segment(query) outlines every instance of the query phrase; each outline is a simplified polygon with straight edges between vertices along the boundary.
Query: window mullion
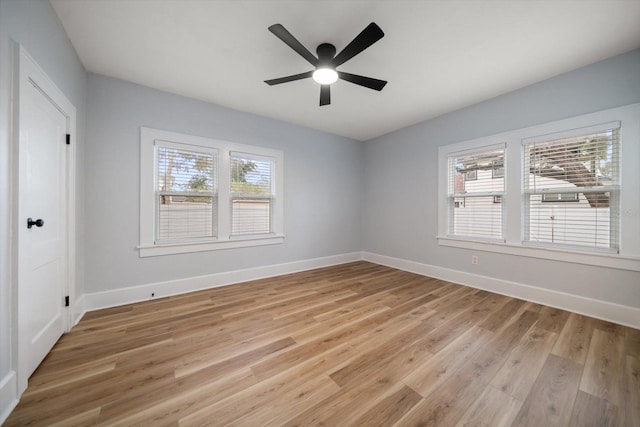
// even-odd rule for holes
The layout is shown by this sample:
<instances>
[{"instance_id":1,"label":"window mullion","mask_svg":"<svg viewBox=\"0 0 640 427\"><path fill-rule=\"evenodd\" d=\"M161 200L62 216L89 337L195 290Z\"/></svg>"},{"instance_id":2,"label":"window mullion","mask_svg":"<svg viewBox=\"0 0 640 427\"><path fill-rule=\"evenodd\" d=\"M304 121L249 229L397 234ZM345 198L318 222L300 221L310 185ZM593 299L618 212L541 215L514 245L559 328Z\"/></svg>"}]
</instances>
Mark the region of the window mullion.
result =
<instances>
[{"instance_id":1,"label":"window mullion","mask_svg":"<svg viewBox=\"0 0 640 427\"><path fill-rule=\"evenodd\" d=\"M227 151L221 154L219 161L218 194L218 220L219 240L229 240L231 233L231 190L230 177L231 173L230 158L230 153Z\"/></svg>"}]
</instances>

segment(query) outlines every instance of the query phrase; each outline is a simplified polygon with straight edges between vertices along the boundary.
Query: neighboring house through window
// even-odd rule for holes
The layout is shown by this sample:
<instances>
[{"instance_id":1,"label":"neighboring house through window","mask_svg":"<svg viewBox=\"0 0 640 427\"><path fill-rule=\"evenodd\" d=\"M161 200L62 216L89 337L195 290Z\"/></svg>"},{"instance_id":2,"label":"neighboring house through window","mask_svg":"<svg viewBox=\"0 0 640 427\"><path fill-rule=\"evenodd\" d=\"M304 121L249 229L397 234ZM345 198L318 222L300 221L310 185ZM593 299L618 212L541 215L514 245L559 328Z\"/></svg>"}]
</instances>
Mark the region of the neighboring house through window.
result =
<instances>
[{"instance_id":1,"label":"neighboring house through window","mask_svg":"<svg viewBox=\"0 0 640 427\"><path fill-rule=\"evenodd\" d=\"M640 210L640 195L638 191L640 172L632 161L640 157L640 104L627 106L440 147L439 152L439 196L438 239L442 245L638 270L636 259L640 258L640 222L637 215Z\"/></svg>"},{"instance_id":2,"label":"neighboring house through window","mask_svg":"<svg viewBox=\"0 0 640 427\"><path fill-rule=\"evenodd\" d=\"M546 203L551 203L574 202L580 202L579 193L569 192L571 193L542 193L541 195L542 197L541 202Z\"/></svg>"},{"instance_id":3,"label":"neighboring house through window","mask_svg":"<svg viewBox=\"0 0 640 427\"><path fill-rule=\"evenodd\" d=\"M528 139L523 142L524 218L524 241L550 245L562 245L618 250L619 196L619 122L605 125L598 131L584 132L581 128L575 131L576 136L547 136Z\"/></svg>"},{"instance_id":4,"label":"neighboring house through window","mask_svg":"<svg viewBox=\"0 0 640 427\"><path fill-rule=\"evenodd\" d=\"M448 195L449 213L448 218L450 235L471 237L487 239L503 239L502 205L494 205L497 196L501 198L504 191L504 178L494 179L492 171L495 163L504 164L504 145L491 148L484 148L478 151L454 153L448 157L449 168L448 180L449 184ZM468 178L472 176L472 181Z\"/></svg>"}]
</instances>

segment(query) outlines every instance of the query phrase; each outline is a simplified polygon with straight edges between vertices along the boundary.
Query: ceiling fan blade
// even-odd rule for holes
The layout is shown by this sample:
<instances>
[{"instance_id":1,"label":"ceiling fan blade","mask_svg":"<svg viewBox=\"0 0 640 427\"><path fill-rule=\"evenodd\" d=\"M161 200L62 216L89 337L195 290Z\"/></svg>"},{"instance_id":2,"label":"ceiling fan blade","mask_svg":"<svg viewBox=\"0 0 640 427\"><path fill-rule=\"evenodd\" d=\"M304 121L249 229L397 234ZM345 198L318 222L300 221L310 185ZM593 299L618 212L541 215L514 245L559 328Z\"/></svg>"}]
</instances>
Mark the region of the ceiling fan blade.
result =
<instances>
[{"instance_id":1,"label":"ceiling fan blade","mask_svg":"<svg viewBox=\"0 0 640 427\"><path fill-rule=\"evenodd\" d=\"M320 100L320 106L327 105L331 104L330 103L330 85L321 85Z\"/></svg>"},{"instance_id":2,"label":"ceiling fan blade","mask_svg":"<svg viewBox=\"0 0 640 427\"><path fill-rule=\"evenodd\" d=\"M338 71L338 75L340 79L362 86L379 91L383 89L387 83L387 81L372 78L353 74Z\"/></svg>"},{"instance_id":3,"label":"ceiling fan blade","mask_svg":"<svg viewBox=\"0 0 640 427\"><path fill-rule=\"evenodd\" d=\"M317 66L319 60L306 48L290 33L280 24L275 24L268 27L268 30L278 37L280 39L310 63L314 66Z\"/></svg>"},{"instance_id":4,"label":"ceiling fan blade","mask_svg":"<svg viewBox=\"0 0 640 427\"><path fill-rule=\"evenodd\" d=\"M310 72L299 73L301 74L292 75L275 79L265 80L265 84L266 83L270 85L275 85L302 79L312 77L313 71L308 71Z\"/></svg>"},{"instance_id":5,"label":"ceiling fan blade","mask_svg":"<svg viewBox=\"0 0 640 427\"><path fill-rule=\"evenodd\" d=\"M374 23L371 23L357 36L333 59L332 64L335 68L363 51L379 40L384 36L384 33L379 26Z\"/></svg>"}]
</instances>

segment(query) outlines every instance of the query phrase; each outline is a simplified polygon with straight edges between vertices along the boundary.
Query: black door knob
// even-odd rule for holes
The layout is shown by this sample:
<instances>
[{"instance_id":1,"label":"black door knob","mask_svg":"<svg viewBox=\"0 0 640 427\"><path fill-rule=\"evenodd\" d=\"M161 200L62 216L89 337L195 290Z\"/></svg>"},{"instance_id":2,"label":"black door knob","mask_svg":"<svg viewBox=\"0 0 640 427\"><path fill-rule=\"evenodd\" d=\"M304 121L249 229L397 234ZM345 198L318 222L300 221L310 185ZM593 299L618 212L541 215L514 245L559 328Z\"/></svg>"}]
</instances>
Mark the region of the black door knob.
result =
<instances>
[{"instance_id":1,"label":"black door knob","mask_svg":"<svg viewBox=\"0 0 640 427\"><path fill-rule=\"evenodd\" d=\"M35 225L37 227L41 227L44 225L44 221L42 219L38 219L34 221L32 218L28 218L27 221L27 228L30 229Z\"/></svg>"}]
</instances>

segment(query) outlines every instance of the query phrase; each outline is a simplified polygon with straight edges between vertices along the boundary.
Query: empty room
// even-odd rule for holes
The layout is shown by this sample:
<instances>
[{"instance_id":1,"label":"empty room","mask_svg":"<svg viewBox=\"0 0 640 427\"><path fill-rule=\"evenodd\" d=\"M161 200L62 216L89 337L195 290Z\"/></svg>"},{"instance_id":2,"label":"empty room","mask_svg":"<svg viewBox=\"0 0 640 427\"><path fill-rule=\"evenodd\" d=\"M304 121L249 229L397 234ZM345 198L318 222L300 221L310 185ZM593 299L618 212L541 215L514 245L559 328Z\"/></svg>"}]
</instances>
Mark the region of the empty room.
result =
<instances>
[{"instance_id":1,"label":"empty room","mask_svg":"<svg viewBox=\"0 0 640 427\"><path fill-rule=\"evenodd\" d=\"M640 415L640 0L0 0L0 423L4 426L609 426L638 427Z\"/></svg>"}]
</instances>

